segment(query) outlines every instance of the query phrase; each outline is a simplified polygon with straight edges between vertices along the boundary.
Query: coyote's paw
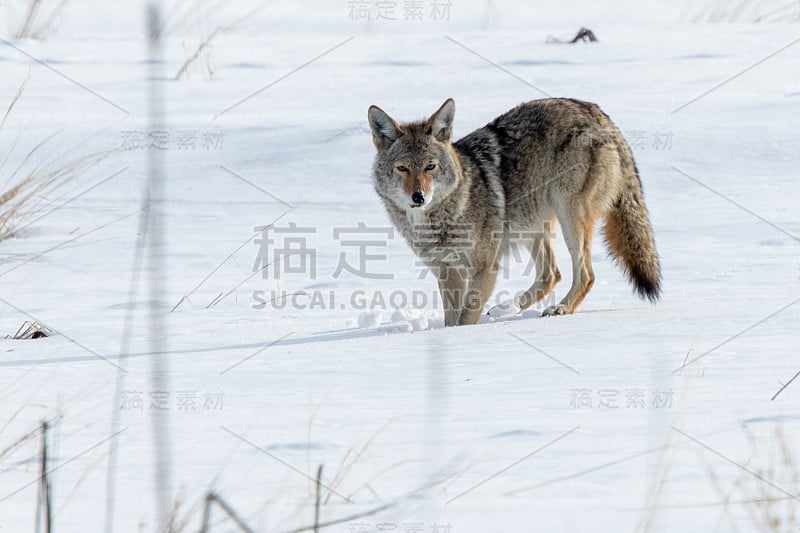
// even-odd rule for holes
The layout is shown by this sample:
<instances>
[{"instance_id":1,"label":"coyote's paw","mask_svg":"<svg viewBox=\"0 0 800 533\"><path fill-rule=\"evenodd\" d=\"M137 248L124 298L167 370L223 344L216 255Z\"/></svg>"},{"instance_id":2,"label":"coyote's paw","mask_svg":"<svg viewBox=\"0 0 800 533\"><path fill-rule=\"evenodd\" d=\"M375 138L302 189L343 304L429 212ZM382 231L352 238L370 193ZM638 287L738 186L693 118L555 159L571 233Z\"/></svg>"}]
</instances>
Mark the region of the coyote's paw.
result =
<instances>
[{"instance_id":1,"label":"coyote's paw","mask_svg":"<svg viewBox=\"0 0 800 533\"><path fill-rule=\"evenodd\" d=\"M519 314L522 311L516 301L512 300L508 300L490 308L486 314L494 318L498 318L512 316Z\"/></svg>"},{"instance_id":2,"label":"coyote's paw","mask_svg":"<svg viewBox=\"0 0 800 533\"><path fill-rule=\"evenodd\" d=\"M550 306L546 308L541 312L541 316L555 316L571 314L567 306L561 304L556 306Z\"/></svg>"}]
</instances>

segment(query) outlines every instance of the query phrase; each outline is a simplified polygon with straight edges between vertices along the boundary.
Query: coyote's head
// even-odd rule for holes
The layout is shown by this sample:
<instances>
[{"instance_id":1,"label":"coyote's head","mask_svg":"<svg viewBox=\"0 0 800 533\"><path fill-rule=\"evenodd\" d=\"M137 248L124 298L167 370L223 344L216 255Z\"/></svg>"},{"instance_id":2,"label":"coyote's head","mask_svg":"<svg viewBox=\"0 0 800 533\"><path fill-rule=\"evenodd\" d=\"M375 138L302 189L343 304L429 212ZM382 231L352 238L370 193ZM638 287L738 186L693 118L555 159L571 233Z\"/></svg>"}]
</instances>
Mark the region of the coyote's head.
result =
<instances>
[{"instance_id":1,"label":"coyote's head","mask_svg":"<svg viewBox=\"0 0 800 533\"><path fill-rule=\"evenodd\" d=\"M371 106L367 114L377 152L374 164L375 189L383 198L401 208L425 208L446 198L456 186L460 176L458 161L451 144L452 125L455 111L455 105L453 99L449 99L427 120L404 124L398 123L377 106Z\"/></svg>"}]
</instances>

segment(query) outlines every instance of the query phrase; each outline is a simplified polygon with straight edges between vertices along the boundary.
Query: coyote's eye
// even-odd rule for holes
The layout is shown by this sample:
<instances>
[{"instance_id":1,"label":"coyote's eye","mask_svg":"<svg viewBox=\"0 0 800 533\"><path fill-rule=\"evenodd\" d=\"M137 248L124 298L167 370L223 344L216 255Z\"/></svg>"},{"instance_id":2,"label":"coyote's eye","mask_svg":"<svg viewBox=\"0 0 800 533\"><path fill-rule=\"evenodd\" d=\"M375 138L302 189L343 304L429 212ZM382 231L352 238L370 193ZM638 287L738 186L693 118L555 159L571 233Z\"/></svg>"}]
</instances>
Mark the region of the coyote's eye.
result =
<instances>
[{"instance_id":1,"label":"coyote's eye","mask_svg":"<svg viewBox=\"0 0 800 533\"><path fill-rule=\"evenodd\" d=\"M429 163L425 168L425 170L430 171L434 170L436 167L436 163Z\"/></svg>"},{"instance_id":2,"label":"coyote's eye","mask_svg":"<svg viewBox=\"0 0 800 533\"><path fill-rule=\"evenodd\" d=\"M407 167L402 165L398 165L395 169L401 172L408 172L408 168Z\"/></svg>"}]
</instances>

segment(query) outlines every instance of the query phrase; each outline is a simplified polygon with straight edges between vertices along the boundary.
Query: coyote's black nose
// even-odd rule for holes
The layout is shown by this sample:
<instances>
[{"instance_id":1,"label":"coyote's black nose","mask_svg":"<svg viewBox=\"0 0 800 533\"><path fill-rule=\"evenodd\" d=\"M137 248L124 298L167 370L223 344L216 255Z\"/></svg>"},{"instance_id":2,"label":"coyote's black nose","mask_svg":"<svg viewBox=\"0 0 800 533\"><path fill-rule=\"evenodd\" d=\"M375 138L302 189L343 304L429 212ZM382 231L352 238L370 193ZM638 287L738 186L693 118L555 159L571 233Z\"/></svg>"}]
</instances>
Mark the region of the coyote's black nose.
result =
<instances>
[{"instance_id":1,"label":"coyote's black nose","mask_svg":"<svg viewBox=\"0 0 800 533\"><path fill-rule=\"evenodd\" d=\"M425 199L424 195L421 191L417 191L413 193L411 198L414 203L418 206L424 205Z\"/></svg>"}]
</instances>

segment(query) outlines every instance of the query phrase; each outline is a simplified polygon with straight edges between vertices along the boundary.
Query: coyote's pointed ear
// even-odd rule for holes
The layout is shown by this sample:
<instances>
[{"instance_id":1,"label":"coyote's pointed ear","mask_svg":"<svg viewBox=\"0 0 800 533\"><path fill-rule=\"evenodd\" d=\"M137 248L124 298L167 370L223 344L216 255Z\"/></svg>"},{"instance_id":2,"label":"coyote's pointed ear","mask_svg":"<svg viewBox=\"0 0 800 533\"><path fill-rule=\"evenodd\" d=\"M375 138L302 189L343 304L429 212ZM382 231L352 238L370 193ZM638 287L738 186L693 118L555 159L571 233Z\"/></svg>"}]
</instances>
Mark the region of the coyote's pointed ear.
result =
<instances>
[{"instance_id":1,"label":"coyote's pointed ear","mask_svg":"<svg viewBox=\"0 0 800 533\"><path fill-rule=\"evenodd\" d=\"M373 104L369 109L368 114L368 120L372 132L373 142L379 151L387 149L402 133L398 124L387 114L383 110Z\"/></svg>"},{"instance_id":2,"label":"coyote's pointed ear","mask_svg":"<svg viewBox=\"0 0 800 533\"><path fill-rule=\"evenodd\" d=\"M429 133L433 135L439 142L449 142L452 134L452 128L455 111L455 104L453 99L449 97L442 105L428 120L428 127Z\"/></svg>"}]
</instances>

